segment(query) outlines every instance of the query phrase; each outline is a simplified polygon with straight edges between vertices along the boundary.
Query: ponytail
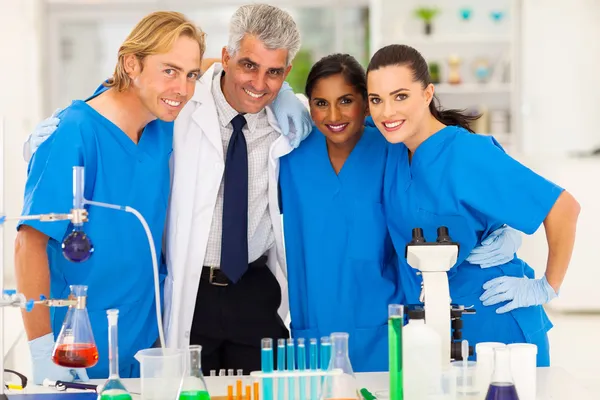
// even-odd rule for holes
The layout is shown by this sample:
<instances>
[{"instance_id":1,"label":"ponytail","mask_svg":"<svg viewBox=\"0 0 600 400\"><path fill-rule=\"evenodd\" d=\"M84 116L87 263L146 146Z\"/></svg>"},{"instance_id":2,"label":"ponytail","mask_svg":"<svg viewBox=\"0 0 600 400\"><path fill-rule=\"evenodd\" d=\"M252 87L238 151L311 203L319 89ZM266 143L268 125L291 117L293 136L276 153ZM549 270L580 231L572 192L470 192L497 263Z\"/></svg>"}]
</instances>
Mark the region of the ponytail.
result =
<instances>
[{"instance_id":1,"label":"ponytail","mask_svg":"<svg viewBox=\"0 0 600 400\"><path fill-rule=\"evenodd\" d=\"M472 123L481 117L481 114L467 114L464 110L450 109L446 110L441 108L439 105L439 101L435 95L429 105L429 109L433 117L444 125L455 126L459 126L472 133L476 133L471 127Z\"/></svg>"}]
</instances>

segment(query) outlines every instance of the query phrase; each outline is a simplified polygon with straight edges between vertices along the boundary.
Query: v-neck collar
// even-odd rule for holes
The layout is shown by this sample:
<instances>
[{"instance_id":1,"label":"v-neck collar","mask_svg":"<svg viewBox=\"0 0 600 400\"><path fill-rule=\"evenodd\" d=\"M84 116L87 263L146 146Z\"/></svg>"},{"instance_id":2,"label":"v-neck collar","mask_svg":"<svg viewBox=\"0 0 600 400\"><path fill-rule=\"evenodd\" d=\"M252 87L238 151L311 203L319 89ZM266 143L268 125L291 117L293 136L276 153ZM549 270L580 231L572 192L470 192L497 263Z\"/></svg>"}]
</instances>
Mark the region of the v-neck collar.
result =
<instances>
[{"instance_id":1,"label":"v-neck collar","mask_svg":"<svg viewBox=\"0 0 600 400\"><path fill-rule=\"evenodd\" d=\"M139 139L137 144L119 127L88 104L85 101L77 100L76 103L78 103L88 111L88 114L96 120L108 130L113 133L113 137L129 152L133 155L140 156L140 153L145 153L144 147L149 139L146 131L148 124L145 126Z\"/></svg>"},{"instance_id":2,"label":"v-neck collar","mask_svg":"<svg viewBox=\"0 0 600 400\"><path fill-rule=\"evenodd\" d=\"M420 169L428 165L432 161L436 159L444 144L450 137L451 134L456 130L456 126L446 126L432 135L419 145L413 154L410 163L410 170L413 177ZM408 148L406 148L406 162L409 162L408 152Z\"/></svg>"},{"instance_id":3,"label":"v-neck collar","mask_svg":"<svg viewBox=\"0 0 600 400\"><path fill-rule=\"evenodd\" d=\"M321 152L324 153L324 157L320 157L327 161L326 162L328 167L328 174L333 178L340 183L344 180L347 175L352 176L352 172L355 158L359 157L365 145L364 143L369 140L365 137L368 136L367 129L365 128L360 138L344 162L340 171L336 174L335 170L331 162L327 146L327 141L325 135L320 132L320 144Z\"/></svg>"}]
</instances>

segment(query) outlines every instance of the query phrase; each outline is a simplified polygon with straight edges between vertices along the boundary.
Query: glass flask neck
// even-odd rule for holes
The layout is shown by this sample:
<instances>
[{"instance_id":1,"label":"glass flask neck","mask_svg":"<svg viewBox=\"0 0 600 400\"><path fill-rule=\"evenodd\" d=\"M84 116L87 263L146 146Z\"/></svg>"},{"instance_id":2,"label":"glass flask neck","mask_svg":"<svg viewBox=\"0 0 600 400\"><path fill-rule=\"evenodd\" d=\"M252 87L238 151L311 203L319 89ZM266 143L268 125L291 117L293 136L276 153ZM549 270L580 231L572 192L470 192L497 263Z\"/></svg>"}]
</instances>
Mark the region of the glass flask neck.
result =
<instances>
[{"instance_id":1,"label":"glass flask neck","mask_svg":"<svg viewBox=\"0 0 600 400\"><path fill-rule=\"evenodd\" d=\"M198 345L190 345L188 353L188 375L198 377L202 376L201 357L201 353L202 347Z\"/></svg>"},{"instance_id":2,"label":"glass flask neck","mask_svg":"<svg viewBox=\"0 0 600 400\"><path fill-rule=\"evenodd\" d=\"M349 338L348 334L342 333L335 333L331 335L332 345L332 352L335 357L348 356L348 338Z\"/></svg>"},{"instance_id":3,"label":"glass flask neck","mask_svg":"<svg viewBox=\"0 0 600 400\"><path fill-rule=\"evenodd\" d=\"M86 285L72 285L70 286L71 294L74 296L79 297L83 296L87 296L87 292L88 288Z\"/></svg>"},{"instance_id":4,"label":"glass flask neck","mask_svg":"<svg viewBox=\"0 0 600 400\"><path fill-rule=\"evenodd\" d=\"M108 339L109 343L109 359L110 367L109 372L110 374L109 379L119 378L118 346L118 310L108 310L107 313L109 333Z\"/></svg>"},{"instance_id":5,"label":"glass flask neck","mask_svg":"<svg viewBox=\"0 0 600 400\"><path fill-rule=\"evenodd\" d=\"M491 381L493 383L514 383L511 372L510 353L510 349L503 347L494 348L494 369Z\"/></svg>"}]
</instances>

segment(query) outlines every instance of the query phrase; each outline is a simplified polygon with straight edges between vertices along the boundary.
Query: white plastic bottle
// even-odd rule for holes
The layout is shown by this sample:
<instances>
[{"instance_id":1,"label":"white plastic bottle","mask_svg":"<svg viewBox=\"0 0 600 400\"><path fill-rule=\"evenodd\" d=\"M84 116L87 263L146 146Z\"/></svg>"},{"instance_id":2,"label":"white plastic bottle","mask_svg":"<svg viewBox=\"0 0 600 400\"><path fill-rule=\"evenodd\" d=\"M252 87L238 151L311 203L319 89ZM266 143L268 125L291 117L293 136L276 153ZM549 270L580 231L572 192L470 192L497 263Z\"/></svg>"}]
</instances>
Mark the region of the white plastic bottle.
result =
<instances>
[{"instance_id":1,"label":"white plastic bottle","mask_svg":"<svg viewBox=\"0 0 600 400\"><path fill-rule=\"evenodd\" d=\"M435 330L426 325L424 319L425 315L424 310L412 310L408 312L409 318L409 322L403 329L403 378L404 400L420 400L427 399L429 394L438 393L441 382L442 367L441 366L441 339Z\"/></svg>"}]
</instances>

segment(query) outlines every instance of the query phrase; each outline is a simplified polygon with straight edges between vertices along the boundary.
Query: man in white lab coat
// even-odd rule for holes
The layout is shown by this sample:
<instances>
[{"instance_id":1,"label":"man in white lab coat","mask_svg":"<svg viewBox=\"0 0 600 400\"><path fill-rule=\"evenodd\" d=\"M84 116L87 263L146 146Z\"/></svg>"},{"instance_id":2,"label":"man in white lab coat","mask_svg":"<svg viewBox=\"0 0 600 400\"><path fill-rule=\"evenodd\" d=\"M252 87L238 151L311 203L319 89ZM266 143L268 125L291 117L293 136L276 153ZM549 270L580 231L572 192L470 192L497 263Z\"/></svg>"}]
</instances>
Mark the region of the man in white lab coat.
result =
<instances>
[{"instance_id":1,"label":"man in white lab coat","mask_svg":"<svg viewBox=\"0 0 600 400\"><path fill-rule=\"evenodd\" d=\"M165 306L164 321L168 347L185 347L189 344L203 345L202 363L204 371L223 369L243 369L245 374L260 368L260 347L262 337L287 338L289 334L284 322L289 316L285 261L278 191L278 158L290 152L312 128L310 116L299 101L298 106L304 113L303 118L291 117L297 126L291 126L287 139L283 135L275 115L286 114L274 109L273 101L278 94L291 67L291 62L301 46L299 31L291 16L279 8L262 4L240 6L231 19L228 46L222 50L222 64L214 64L197 83L195 94L181 112L174 125L171 196L167 223L165 252L168 274L165 284ZM43 141L49 133L38 129L30 139ZM45 122L51 129L58 121Z\"/></svg>"},{"instance_id":2,"label":"man in white lab coat","mask_svg":"<svg viewBox=\"0 0 600 400\"><path fill-rule=\"evenodd\" d=\"M284 322L288 313L288 303L284 249L278 197L278 158L293 150L287 138L283 138L270 106L291 68L291 63L300 46L300 34L291 16L280 9L266 5L247 5L238 9L231 19L228 46L222 50L222 64L215 64L205 73L197 86L195 94L176 122L174 130L174 158L171 202L167 225L166 259L169 272L165 286L165 323L168 346L183 347L190 343L203 345L203 371L223 369L243 369L245 374L260 369L261 338L287 338L289 334Z\"/></svg>"}]
</instances>

